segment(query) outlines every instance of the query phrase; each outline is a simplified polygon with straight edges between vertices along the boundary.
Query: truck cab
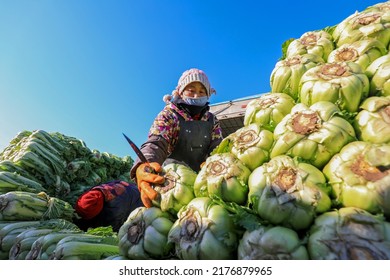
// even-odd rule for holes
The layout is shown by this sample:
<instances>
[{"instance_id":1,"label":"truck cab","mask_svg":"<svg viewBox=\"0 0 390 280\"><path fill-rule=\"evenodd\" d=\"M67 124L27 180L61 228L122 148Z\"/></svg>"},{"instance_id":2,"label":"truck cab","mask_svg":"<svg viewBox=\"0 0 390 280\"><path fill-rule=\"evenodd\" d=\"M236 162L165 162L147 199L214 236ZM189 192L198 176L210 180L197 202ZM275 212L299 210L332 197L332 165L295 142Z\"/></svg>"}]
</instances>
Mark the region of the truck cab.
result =
<instances>
[{"instance_id":1,"label":"truck cab","mask_svg":"<svg viewBox=\"0 0 390 280\"><path fill-rule=\"evenodd\" d=\"M244 126L244 120L246 109L248 103L257 98L261 96L261 94L256 94L258 95L254 95L238 99L212 104L210 106L210 112L214 113L220 122L222 133L224 138L230 134L236 131Z\"/></svg>"}]
</instances>

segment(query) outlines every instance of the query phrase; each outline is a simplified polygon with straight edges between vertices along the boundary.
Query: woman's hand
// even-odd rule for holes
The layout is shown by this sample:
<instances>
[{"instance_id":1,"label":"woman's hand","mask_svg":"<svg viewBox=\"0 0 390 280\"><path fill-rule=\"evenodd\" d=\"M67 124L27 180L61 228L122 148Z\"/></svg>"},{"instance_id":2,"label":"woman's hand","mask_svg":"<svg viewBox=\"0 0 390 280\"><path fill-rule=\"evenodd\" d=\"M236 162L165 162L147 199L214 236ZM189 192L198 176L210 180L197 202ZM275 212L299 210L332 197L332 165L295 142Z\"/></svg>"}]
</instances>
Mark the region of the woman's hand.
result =
<instances>
[{"instance_id":1,"label":"woman's hand","mask_svg":"<svg viewBox=\"0 0 390 280\"><path fill-rule=\"evenodd\" d=\"M150 163L143 163L137 168L136 172L136 176L138 188L140 192L141 199L145 207L149 208L152 207L152 200L156 199L158 195L157 191L153 190L153 185L158 184L162 184L165 182L165 178L157 174L163 170L160 164L156 162L152 162Z\"/></svg>"}]
</instances>

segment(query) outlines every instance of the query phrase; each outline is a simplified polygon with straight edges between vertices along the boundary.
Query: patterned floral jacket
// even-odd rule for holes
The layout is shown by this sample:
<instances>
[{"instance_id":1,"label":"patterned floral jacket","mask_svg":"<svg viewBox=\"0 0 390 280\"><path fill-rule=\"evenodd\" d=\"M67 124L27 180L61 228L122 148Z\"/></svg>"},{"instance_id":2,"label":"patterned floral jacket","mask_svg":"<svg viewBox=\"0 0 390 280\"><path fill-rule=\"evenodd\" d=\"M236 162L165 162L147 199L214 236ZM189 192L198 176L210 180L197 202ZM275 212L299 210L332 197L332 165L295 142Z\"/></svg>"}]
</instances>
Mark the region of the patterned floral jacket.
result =
<instances>
[{"instance_id":1,"label":"patterned floral jacket","mask_svg":"<svg viewBox=\"0 0 390 280\"><path fill-rule=\"evenodd\" d=\"M149 162L157 162L162 164L173 151L178 140L179 133L180 129L179 120L177 113L183 117L187 121L199 120L204 121L209 121L210 117L214 119L211 137L211 143L208 150L209 155L215 147L222 141L222 133L219 121L209 110L208 106L200 115L192 117L186 110L182 109L177 105L173 103L169 103L156 117L149 131L148 139L140 148ZM138 158L132 168L130 173L132 178L135 179L135 170L141 164Z\"/></svg>"}]
</instances>

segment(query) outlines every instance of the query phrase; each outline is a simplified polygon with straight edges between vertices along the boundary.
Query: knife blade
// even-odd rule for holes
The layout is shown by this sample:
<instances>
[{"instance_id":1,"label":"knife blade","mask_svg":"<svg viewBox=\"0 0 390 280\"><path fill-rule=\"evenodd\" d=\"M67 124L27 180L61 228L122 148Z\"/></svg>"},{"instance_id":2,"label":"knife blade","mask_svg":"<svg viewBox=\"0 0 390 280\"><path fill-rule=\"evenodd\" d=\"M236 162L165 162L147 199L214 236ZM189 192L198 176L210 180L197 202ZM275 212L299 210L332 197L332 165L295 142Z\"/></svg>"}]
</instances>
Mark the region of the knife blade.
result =
<instances>
[{"instance_id":1,"label":"knife blade","mask_svg":"<svg viewBox=\"0 0 390 280\"><path fill-rule=\"evenodd\" d=\"M125 138L141 161L141 162L145 163L148 162L148 161L145 156L142 152L132 140L127 136L123 133L122 133Z\"/></svg>"},{"instance_id":2,"label":"knife blade","mask_svg":"<svg viewBox=\"0 0 390 280\"><path fill-rule=\"evenodd\" d=\"M123 133L122 133L125 138L130 145L141 161L141 162L145 163L149 162L148 161L142 152L134 142L127 136ZM172 182L176 183L176 180L171 179L166 177L165 179ZM150 167L151 169L147 172L156 173L154 169Z\"/></svg>"}]
</instances>

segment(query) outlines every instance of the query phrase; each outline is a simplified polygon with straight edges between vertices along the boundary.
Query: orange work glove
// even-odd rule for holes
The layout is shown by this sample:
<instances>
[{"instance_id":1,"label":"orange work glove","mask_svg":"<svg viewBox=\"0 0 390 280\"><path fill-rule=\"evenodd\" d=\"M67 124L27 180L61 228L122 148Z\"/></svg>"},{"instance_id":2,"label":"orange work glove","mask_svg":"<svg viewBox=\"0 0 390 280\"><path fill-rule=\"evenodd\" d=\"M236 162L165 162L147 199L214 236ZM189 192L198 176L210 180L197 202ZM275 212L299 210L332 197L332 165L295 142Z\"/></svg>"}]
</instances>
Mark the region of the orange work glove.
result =
<instances>
[{"instance_id":1,"label":"orange work glove","mask_svg":"<svg viewBox=\"0 0 390 280\"><path fill-rule=\"evenodd\" d=\"M166 181L164 177L157 174L163 170L160 164L156 162L152 162L150 163L142 163L136 170L136 176L138 188L140 192L141 199L145 207L149 208L152 207L152 200L156 199L158 195L157 191L153 189L152 185L157 184L162 184Z\"/></svg>"}]
</instances>

